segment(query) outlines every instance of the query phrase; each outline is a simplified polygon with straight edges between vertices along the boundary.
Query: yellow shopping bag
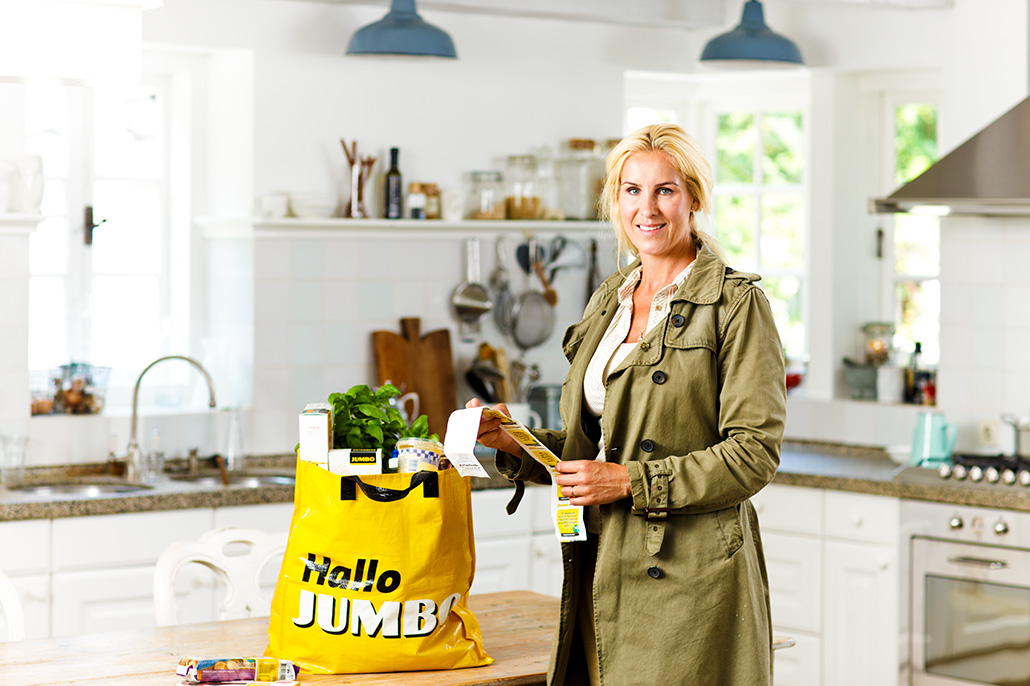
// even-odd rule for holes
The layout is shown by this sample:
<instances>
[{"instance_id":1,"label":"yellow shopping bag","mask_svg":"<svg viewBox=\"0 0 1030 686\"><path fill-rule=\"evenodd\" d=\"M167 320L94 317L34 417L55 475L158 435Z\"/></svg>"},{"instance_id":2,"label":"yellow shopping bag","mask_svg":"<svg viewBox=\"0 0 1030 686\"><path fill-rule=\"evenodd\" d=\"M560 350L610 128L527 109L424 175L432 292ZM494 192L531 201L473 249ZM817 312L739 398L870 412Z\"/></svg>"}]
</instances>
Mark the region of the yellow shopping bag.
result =
<instances>
[{"instance_id":1,"label":"yellow shopping bag","mask_svg":"<svg viewBox=\"0 0 1030 686\"><path fill-rule=\"evenodd\" d=\"M273 596L266 655L291 660L312 673L353 673L448 669L486 665L493 661L484 650L479 624L466 602L476 568L469 477L461 477L456 470L342 477L302 460L297 467L294 511L285 555Z\"/></svg>"}]
</instances>

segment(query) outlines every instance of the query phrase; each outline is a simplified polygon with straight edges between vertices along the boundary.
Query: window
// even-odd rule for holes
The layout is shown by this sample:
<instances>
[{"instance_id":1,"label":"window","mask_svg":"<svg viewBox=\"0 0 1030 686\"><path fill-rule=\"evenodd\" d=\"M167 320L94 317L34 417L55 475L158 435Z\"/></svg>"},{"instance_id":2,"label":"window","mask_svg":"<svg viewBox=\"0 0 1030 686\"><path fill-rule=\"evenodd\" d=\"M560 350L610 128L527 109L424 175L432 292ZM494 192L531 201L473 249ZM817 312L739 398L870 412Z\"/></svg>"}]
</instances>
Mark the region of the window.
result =
<instances>
[{"instance_id":1,"label":"window","mask_svg":"<svg viewBox=\"0 0 1030 686\"><path fill-rule=\"evenodd\" d=\"M721 244L730 266L740 270L758 272L763 278L759 285L769 298L786 356L793 365L804 366L808 361L807 298L805 294L807 201L804 101L810 88L804 76L721 77L672 79L668 77L640 75L626 78L627 131L652 123L679 122L701 144L714 172L714 211L707 228Z\"/></svg>"},{"instance_id":2,"label":"window","mask_svg":"<svg viewBox=\"0 0 1030 686\"><path fill-rule=\"evenodd\" d=\"M188 281L188 227L174 227L170 221L174 187L169 94L166 81L155 77L140 83L89 88L43 85L26 85L27 151L41 155L46 176L42 211L45 218L30 238L30 282L29 361L31 370L47 370L72 361L112 367L107 404L128 404L127 395L143 368L161 355L189 350ZM148 386L183 384L187 371L174 364L155 370ZM90 246L86 243L85 208L92 206L95 228Z\"/></svg>"},{"instance_id":3,"label":"window","mask_svg":"<svg viewBox=\"0 0 1030 686\"><path fill-rule=\"evenodd\" d=\"M921 346L923 362L935 366L940 356L940 282L939 278L940 246L940 230L938 217L925 214L894 214L885 219L889 236L889 252L885 255L886 297L882 305L888 321L895 323L894 348L903 353L911 353L918 341ZM916 177L937 160L937 109L934 104L907 99L887 98L886 106L891 124L887 129L890 161L888 192Z\"/></svg>"},{"instance_id":4,"label":"window","mask_svg":"<svg viewBox=\"0 0 1030 686\"><path fill-rule=\"evenodd\" d=\"M803 359L807 350L803 312L805 199L804 181L803 118L800 110L755 110L717 111L714 164L715 184L714 233L724 248L729 265L740 270L759 272L763 277L761 284L770 301L787 358Z\"/></svg>"}]
</instances>

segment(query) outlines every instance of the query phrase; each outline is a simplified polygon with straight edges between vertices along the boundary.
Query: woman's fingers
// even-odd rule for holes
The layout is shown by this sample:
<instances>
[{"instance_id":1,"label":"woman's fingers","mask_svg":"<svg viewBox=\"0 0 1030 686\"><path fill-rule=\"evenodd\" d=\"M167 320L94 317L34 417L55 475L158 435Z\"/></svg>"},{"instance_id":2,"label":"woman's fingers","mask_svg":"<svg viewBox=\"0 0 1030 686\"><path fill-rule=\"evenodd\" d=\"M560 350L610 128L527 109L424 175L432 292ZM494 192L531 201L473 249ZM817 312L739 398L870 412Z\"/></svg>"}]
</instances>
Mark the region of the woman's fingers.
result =
<instances>
[{"instance_id":1,"label":"woman's fingers","mask_svg":"<svg viewBox=\"0 0 1030 686\"><path fill-rule=\"evenodd\" d=\"M562 487L562 495L569 497L572 505L588 505L609 503L631 495L631 491L627 467L619 464L589 460L560 461L556 467L555 481Z\"/></svg>"}]
</instances>

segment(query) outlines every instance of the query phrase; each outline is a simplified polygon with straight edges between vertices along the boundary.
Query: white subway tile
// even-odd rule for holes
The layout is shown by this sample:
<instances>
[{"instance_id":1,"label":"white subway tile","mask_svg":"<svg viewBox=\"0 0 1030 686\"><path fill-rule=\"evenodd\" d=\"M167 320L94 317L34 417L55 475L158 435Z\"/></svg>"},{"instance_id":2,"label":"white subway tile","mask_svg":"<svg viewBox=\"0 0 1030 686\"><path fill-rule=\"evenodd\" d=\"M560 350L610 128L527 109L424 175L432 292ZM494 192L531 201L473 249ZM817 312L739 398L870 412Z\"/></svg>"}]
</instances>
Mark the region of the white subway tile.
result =
<instances>
[{"instance_id":1,"label":"white subway tile","mask_svg":"<svg viewBox=\"0 0 1030 686\"><path fill-rule=\"evenodd\" d=\"M255 282L254 305L254 317L255 323L284 324L290 321L291 313L291 307L289 285L289 281L282 279L259 279Z\"/></svg>"},{"instance_id":2,"label":"white subway tile","mask_svg":"<svg viewBox=\"0 0 1030 686\"><path fill-rule=\"evenodd\" d=\"M298 415L308 403L325 402L326 397L323 391L323 368L319 366L308 366L304 367L295 367L291 369L290 378L290 407L295 409Z\"/></svg>"},{"instance_id":3,"label":"white subway tile","mask_svg":"<svg viewBox=\"0 0 1030 686\"><path fill-rule=\"evenodd\" d=\"M300 407L296 411L274 410L253 410L253 427L250 434L252 449L252 454L259 455L282 454L292 452L298 440L298 416L304 407Z\"/></svg>"},{"instance_id":4,"label":"white subway tile","mask_svg":"<svg viewBox=\"0 0 1030 686\"><path fill-rule=\"evenodd\" d=\"M391 280L371 279L361 281L358 289L360 305L359 309L361 320L369 322L382 322L393 318L393 310Z\"/></svg>"},{"instance_id":5,"label":"white subway tile","mask_svg":"<svg viewBox=\"0 0 1030 686\"><path fill-rule=\"evenodd\" d=\"M353 324L328 324L324 325L324 338L323 349L324 361L327 366L333 366L353 364L358 357L356 350L358 346L357 339L357 330Z\"/></svg>"},{"instance_id":6,"label":"white subway tile","mask_svg":"<svg viewBox=\"0 0 1030 686\"><path fill-rule=\"evenodd\" d=\"M288 364L290 355L290 327L285 325L274 325L267 323L255 323L254 350L254 360L255 366L271 366Z\"/></svg>"},{"instance_id":7,"label":"white subway tile","mask_svg":"<svg viewBox=\"0 0 1030 686\"><path fill-rule=\"evenodd\" d=\"M290 277L291 258L293 241L286 239L262 239L254 241L254 262L255 278L260 279L284 279Z\"/></svg>"},{"instance_id":8,"label":"white subway tile","mask_svg":"<svg viewBox=\"0 0 1030 686\"><path fill-rule=\"evenodd\" d=\"M326 241L319 239L294 240L290 257L290 275L295 279L321 279L324 273L325 263L324 253ZM330 243L334 239L328 239Z\"/></svg>"},{"instance_id":9,"label":"white subway tile","mask_svg":"<svg viewBox=\"0 0 1030 686\"><path fill-rule=\"evenodd\" d=\"M357 322L360 317L359 294L359 286L356 280L332 279L327 279L323 282L322 299L323 308L322 320L328 323L343 322Z\"/></svg>"},{"instance_id":10,"label":"white subway tile","mask_svg":"<svg viewBox=\"0 0 1030 686\"><path fill-rule=\"evenodd\" d=\"M55 415L40 418L29 422L28 464L32 466L57 465L68 464L71 455L72 423L75 417Z\"/></svg>"},{"instance_id":11,"label":"white subway tile","mask_svg":"<svg viewBox=\"0 0 1030 686\"><path fill-rule=\"evenodd\" d=\"M323 320L323 305L324 289L321 279L291 279L289 286L289 321L293 323L317 323Z\"/></svg>"},{"instance_id":12,"label":"white subway tile","mask_svg":"<svg viewBox=\"0 0 1030 686\"><path fill-rule=\"evenodd\" d=\"M253 405L255 409L264 411L271 410L285 410L289 409L290 388L289 371L286 366L259 366L254 368L254 380Z\"/></svg>"},{"instance_id":13,"label":"white subway tile","mask_svg":"<svg viewBox=\"0 0 1030 686\"><path fill-rule=\"evenodd\" d=\"M111 448L110 427L110 421L102 415L94 416L69 417L70 443L69 462L78 464L103 462L108 458L108 453Z\"/></svg>"},{"instance_id":14,"label":"white subway tile","mask_svg":"<svg viewBox=\"0 0 1030 686\"><path fill-rule=\"evenodd\" d=\"M290 354L289 358L291 366L321 365L323 361L324 326L320 324L294 324L289 327L290 345Z\"/></svg>"}]
</instances>

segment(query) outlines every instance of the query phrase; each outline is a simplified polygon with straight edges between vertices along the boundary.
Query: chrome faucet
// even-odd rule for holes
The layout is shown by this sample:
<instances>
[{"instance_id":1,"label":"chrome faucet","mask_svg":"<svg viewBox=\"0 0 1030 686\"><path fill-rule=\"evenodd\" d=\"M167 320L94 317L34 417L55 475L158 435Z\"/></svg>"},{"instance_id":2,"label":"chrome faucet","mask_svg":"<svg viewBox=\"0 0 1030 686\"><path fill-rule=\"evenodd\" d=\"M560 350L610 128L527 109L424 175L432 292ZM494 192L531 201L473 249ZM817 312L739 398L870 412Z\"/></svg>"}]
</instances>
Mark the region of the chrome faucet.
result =
<instances>
[{"instance_id":1,"label":"chrome faucet","mask_svg":"<svg viewBox=\"0 0 1030 686\"><path fill-rule=\"evenodd\" d=\"M138 400L140 384L147 371L160 362L171 359L179 359L188 362L198 369L203 376L208 386L209 392L209 407L214 408L216 404L211 376L199 362L192 358L180 355L171 355L158 358L143 369L136 381L133 394L130 441L127 448L125 459L125 478L130 481L136 481L140 479L141 465L141 453L137 439L138 421Z\"/></svg>"}]
</instances>

